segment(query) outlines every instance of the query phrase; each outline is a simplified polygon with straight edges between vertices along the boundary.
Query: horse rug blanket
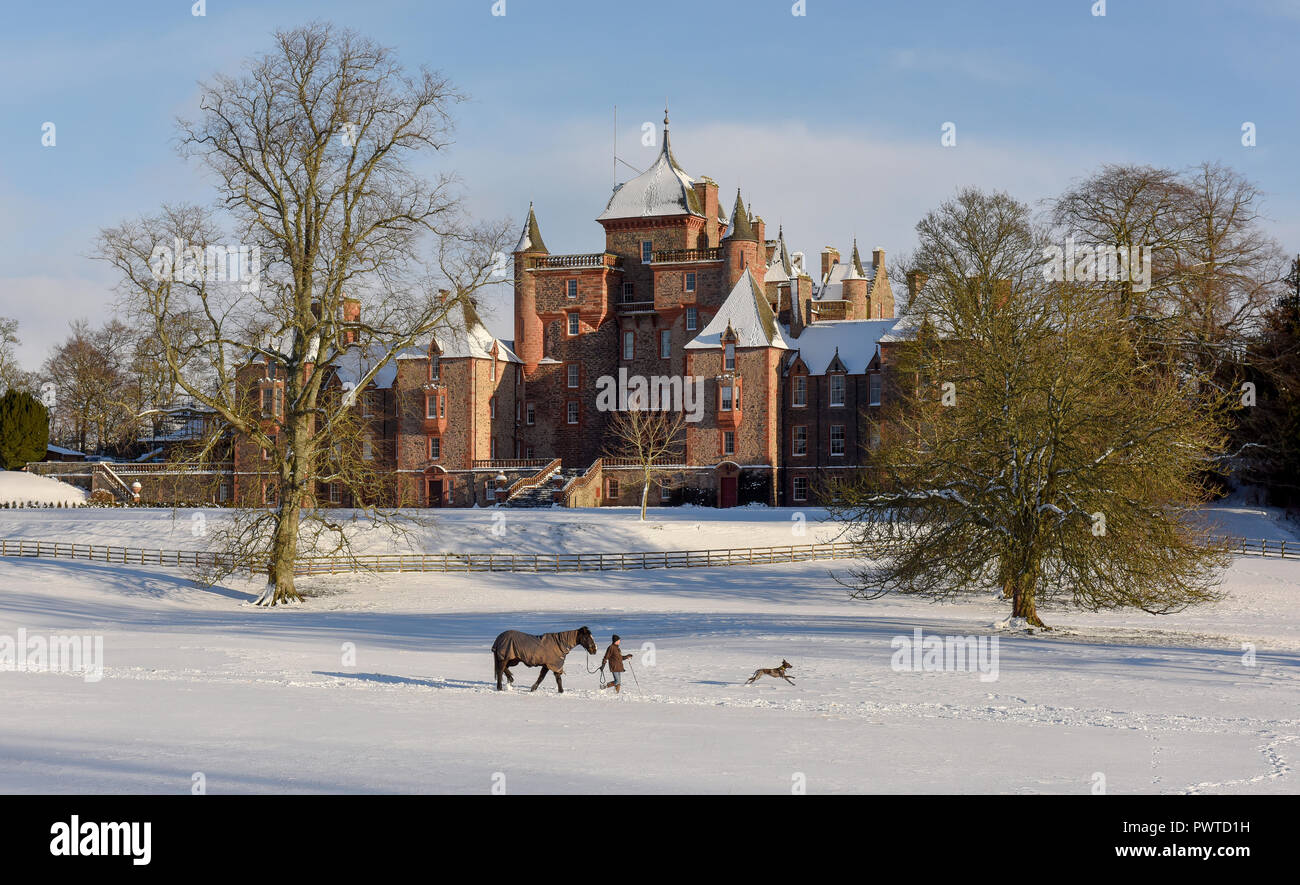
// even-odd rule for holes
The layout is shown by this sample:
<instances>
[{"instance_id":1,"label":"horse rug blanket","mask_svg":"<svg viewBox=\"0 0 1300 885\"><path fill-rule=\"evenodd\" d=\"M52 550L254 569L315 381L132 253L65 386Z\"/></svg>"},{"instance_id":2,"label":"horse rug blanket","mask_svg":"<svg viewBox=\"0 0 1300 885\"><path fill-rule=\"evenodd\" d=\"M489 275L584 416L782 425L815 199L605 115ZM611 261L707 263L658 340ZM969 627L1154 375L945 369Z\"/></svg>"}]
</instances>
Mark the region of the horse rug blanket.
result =
<instances>
[{"instance_id":1,"label":"horse rug blanket","mask_svg":"<svg viewBox=\"0 0 1300 885\"><path fill-rule=\"evenodd\" d=\"M561 643L560 634L552 633L536 636L512 630L501 634L494 643L492 650L497 657L509 661L517 659L525 665L534 667L543 666L554 672L562 674L567 651Z\"/></svg>"}]
</instances>

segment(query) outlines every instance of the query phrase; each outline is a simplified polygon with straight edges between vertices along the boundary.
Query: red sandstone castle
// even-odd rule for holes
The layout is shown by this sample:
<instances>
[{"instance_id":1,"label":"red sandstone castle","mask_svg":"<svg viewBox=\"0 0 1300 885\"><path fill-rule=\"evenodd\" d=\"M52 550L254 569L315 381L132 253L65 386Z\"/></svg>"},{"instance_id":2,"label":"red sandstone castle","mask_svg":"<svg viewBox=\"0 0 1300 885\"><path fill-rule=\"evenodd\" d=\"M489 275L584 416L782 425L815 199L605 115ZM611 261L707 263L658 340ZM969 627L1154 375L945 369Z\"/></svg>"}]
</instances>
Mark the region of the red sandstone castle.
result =
<instances>
[{"instance_id":1,"label":"red sandstone castle","mask_svg":"<svg viewBox=\"0 0 1300 885\"><path fill-rule=\"evenodd\" d=\"M696 502L724 507L753 502L791 506L815 501L818 477L865 467L873 444L863 415L882 402L882 351L895 339L895 299L880 248L863 264L855 242L847 261L827 246L814 279L799 252L788 252L783 232L768 240L764 221L743 204L739 190L728 218L720 203L718 185L710 178L688 176L672 153L666 115L661 150L651 168L615 188L598 220L605 232L603 251L556 256L548 252L532 205L514 253L514 341L493 338L470 308L461 333L435 335L427 346L403 352L359 395L358 404L371 430L363 455L391 478L395 504L420 507L486 505L523 490L536 501L584 506L634 504L629 466L609 457L605 430L613 415L598 404L598 378L621 376L703 378L702 420L688 424L677 482L651 492L651 503ZM275 493L260 448L237 441L234 447L236 498L269 504ZM278 381L254 363L264 413L275 414ZM365 355L355 350L334 367L340 385L364 375ZM343 491L325 485L321 500L349 504Z\"/></svg>"}]
</instances>

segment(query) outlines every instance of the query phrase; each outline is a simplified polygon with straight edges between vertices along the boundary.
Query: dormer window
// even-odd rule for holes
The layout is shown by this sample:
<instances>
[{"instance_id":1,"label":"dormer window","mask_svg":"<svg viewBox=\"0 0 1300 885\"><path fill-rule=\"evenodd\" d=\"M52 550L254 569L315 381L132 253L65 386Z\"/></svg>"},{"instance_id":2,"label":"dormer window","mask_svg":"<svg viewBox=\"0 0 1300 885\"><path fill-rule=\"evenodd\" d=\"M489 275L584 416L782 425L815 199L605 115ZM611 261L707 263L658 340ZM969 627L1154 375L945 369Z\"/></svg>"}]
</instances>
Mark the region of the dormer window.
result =
<instances>
[{"instance_id":1,"label":"dormer window","mask_svg":"<svg viewBox=\"0 0 1300 885\"><path fill-rule=\"evenodd\" d=\"M724 370L729 371L734 371L736 363L735 358L735 342L727 342L724 346Z\"/></svg>"},{"instance_id":2,"label":"dormer window","mask_svg":"<svg viewBox=\"0 0 1300 885\"><path fill-rule=\"evenodd\" d=\"M438 381L440 377L440 355L435 351L430 354L428 365L428 381L432 383Z\"/></svg>"},{"instance_id":3,"label":"dormer window","mask_svg":"<svg viewBox=\"0 0 1300 885\"><path fill-rule=\"evenodd\" d=\"M841 407L845 405L845 376L842 374L832 374L829 379L830 389L830 406L835 407Z\"/></svg>"}]
</instances>

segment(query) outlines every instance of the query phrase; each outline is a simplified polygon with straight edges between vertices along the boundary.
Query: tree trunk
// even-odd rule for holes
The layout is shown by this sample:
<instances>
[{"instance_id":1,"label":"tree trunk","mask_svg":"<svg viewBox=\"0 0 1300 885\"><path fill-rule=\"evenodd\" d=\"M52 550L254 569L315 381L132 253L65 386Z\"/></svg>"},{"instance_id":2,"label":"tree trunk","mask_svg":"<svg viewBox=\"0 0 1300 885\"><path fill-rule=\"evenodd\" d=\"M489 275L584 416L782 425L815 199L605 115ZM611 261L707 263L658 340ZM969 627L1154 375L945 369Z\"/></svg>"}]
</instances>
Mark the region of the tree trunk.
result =
<instances>
[{"instance_id":1,"label":"tree trunk","mask_svg":"<svg viewBox=\"0 0 1300 885\"><path fill-rule=\"evenodd\" d=\"M292 490L282 491L269 557L267 585L255 604L261 606L271 606L301 600L295 585L294 566L297 554L296 547L300 515L299 501Z\"/></svg>"},{"instance_id":2,"label":"tree trunk","mask_svg":"<svg viewBox=\"0 0 1300 885\"><path fill-rule=\"evenodd\" d=\"M1025 619L1028 624L1046 630L1051 629L1039 619L1036 610L1036 600L1033 586L1030 582L1022 578L1013 581L1014 586L1012 594L1013 606L1013 617Z\"/></svg>"},{"instance_id":3,"label":"tree trunk","mask_svg":"<svg viewBox=\"0 0 1300 885\"><path fill-rule=\"evenodd\" d=\"M641 498L641 505L640 520L645 522L647 514L647 506L650 481L650 476L647 475L643 483L643 488Z\"/></svg>"}]
</instances>

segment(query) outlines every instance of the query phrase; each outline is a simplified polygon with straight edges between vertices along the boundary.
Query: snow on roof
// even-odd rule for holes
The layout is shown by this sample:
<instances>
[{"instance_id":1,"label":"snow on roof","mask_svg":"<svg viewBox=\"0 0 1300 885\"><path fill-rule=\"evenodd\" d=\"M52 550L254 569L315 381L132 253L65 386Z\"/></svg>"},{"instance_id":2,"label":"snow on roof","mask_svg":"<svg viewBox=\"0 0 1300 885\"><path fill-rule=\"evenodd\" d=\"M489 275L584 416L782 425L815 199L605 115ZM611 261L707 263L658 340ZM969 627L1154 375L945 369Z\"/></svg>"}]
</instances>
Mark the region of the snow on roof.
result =
<instances>
[{"instance_id":1,"label":"snow on roof","mask_svg":"<svg viewBox=\"0 0 1300 885\"><path fill-rule=\"evenodd\" d=\"M837 353L850 374L862 374L876 354L877 346L899 321L896 317L886 319L862 320L820 321L805 327L794 343L804 363L812 374L824 374Z\"/></svg>"},{"instance_id":2,"label":"snow on roof","mask_svg":"<svg viewBox=\"0 0 1300 885\"><path fill-rule=\"evenodd\" d=\"M842 284L845 279L864 279L869 282L874 281L876 273L875 267L870 265L863 265L861 274L854 268L851 261L846 261L833 264L814 294L814 298L819 301L838 301L843 300L843 293Z\"/></svg>"},{"instance_id":3,"label":"snow on roof","mask_svg":"<svg viewBox=\"0 0 1300 885\"><path fill-rule=\"evenodd\" d=\"M382 345L373 345L369 347L352 346L342 353L333 363L338 379L345 385L357 386L365 375L381 360L387 355L388 349ZM381 389L391 388L396 375L396 362L394 358L381 368L372 380L375 387Z\"/></svg>"},{"instance_id":4,"label":"snow on roof","mask_svg":"<svg viewBox=\"0 0 1300 885\"><path fill-rule=\"evenodd\" d=\"M685 345L685 349L721 348L723 334L729 326L737 335L736 347L775 347L790 350L767 300L752 272L747 269L738 281L711 320L697 336Z\"/></svg>"},{"instance_id":5,"label":"snow on roof","mask_svg":"<svg viewBox=\"0 0 1300 885\"><path fill-rule=\"evenodd\" d=\"M528 217L525 222L520 238L514 250L515 253L530 251L536 251L547 252L546 246L542 240L532 204L530 201Z\"/></svg>"},{"instance_id":6,"label":"snow on roof","mask_svg":"<svg viewBox=\"0 0 1300 885\"><path fill-rule=\"evenodd\" d=\"M606 208L596 221L652 216L690 214L700 216L705 214L693 186L694 180L678 166L670 147L666 117L661 150L655 162L649 169L628 181L616 186Z\"/></svg>"},{"instance_id":7,"label":"snow on roof","mask_svg":"<svg viewBox=\"0 0 1300 885\"><path fill-rule=\"evenodd\" d=\"M47 444L46 449L51 452L64 455L74 455L84 457L84 453L76 450L51 444Z\"/></svg>"}]
</instances>

